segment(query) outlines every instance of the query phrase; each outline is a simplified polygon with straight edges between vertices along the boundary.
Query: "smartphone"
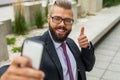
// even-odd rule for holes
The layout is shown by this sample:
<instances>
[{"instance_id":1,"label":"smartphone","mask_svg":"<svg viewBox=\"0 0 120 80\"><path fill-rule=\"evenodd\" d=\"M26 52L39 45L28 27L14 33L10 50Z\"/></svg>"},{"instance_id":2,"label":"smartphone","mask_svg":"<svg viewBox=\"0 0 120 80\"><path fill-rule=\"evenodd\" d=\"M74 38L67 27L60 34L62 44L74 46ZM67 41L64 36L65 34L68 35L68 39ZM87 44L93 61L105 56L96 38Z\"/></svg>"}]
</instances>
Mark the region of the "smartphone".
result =
<instances>
[{"instance_id":1,"label":"smartphone","mask_svg":"<svg viewBox=\"0 0 120 80\"><path fill-rule=\"evenodd\" d=\"M29 40L25 40L23 45L22 54L21 55L30 59L32 64L32 67L35 69L39 69L40 67L42 55L43 54L44 44L41 40L41 42L39 41L40 42Z\"/></svg>"}]
</instances>

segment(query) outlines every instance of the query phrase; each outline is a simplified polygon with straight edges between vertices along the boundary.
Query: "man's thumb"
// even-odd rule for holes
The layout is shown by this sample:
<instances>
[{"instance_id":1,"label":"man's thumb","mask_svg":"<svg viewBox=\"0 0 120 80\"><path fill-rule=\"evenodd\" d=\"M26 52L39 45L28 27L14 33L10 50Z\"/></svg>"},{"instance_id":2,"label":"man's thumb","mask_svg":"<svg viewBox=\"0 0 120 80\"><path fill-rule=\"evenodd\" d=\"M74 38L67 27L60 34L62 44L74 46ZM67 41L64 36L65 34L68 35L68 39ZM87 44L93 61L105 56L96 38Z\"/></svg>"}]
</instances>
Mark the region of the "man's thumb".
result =
<instances>
[{"instance_id":1,"label":"man's thumb","mask_svg":"<svg viewBox=\"0 0 120 80\"><path fill-rule=\"evenodd\" d=\"M80 35L84 35L84 27L81 27L81 30Z\"/></svg>"}]
</instances>

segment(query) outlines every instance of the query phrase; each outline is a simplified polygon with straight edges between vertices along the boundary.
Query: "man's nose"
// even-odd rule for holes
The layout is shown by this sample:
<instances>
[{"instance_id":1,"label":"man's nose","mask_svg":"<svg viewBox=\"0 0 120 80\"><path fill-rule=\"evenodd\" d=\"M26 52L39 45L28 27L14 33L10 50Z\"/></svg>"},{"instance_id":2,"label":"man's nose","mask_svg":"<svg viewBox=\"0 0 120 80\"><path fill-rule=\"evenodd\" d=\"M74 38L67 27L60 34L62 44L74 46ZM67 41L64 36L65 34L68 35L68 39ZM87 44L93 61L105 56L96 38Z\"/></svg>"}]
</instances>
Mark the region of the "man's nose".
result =
<instances>
[{"instance_id":1,"label":"man's nose","mask_svg":"<svg viewBox=\"0 0 120 80\"><path fill-rule=\"evenodd\" d=\"M61 26L65 25L64 21L63 19L59 25L63 25Z\"/></svg>"}]
</instances>

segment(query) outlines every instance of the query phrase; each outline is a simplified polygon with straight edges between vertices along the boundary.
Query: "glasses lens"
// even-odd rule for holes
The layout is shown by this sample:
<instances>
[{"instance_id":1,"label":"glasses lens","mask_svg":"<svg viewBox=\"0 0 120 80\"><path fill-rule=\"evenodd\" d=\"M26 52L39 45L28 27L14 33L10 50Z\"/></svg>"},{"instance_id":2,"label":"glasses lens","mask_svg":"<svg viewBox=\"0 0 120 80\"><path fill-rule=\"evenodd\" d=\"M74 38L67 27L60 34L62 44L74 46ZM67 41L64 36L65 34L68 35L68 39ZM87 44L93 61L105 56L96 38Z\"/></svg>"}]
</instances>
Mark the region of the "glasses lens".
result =
<instances>
[{"instance_id":1,"label":"glasses lens","mask_svg":"<svg viewBox=\"0 0 120 80\"><path fill-rule=\"evenodd\" d=\"M62 18L57 16L53 16L55 17L52 17L52 21L56 23L60 23L62 20Z\"/></svg>"},{"instance_id":2,"label":"glasses lens","mask_svg":"<svg viewBox=\"0 0 120 80\"><path fill-rule=\"evenodd\" d=\"M64 19L64 23L69 25L73 24L74 20L73 22L73 19L66 18L68 19Z\"/></svg>"}]
</instances>

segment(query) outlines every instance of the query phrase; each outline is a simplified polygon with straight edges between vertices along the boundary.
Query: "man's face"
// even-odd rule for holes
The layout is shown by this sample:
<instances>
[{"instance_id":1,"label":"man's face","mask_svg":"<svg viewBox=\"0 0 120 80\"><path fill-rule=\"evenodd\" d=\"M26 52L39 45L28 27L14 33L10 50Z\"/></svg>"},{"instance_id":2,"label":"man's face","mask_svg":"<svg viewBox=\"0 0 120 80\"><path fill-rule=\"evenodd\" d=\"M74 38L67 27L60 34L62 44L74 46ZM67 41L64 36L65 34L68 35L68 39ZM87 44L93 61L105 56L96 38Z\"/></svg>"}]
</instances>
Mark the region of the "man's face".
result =
<instances>
[{"instance_id":1,"label":"man's face","mask_svg":"<svg viewBox=\"0 0 120 80\"><path fill-rule=\"evenodd\" d=\"M58 42L63 42L65 39L66 41L66 39L70 32L71 32L73 19L72 20L73 16L72 10L66 9L60 8L62 7L55 6L53 9L52 13L50 14L52 15L48 15L48 19L49 27L51 34L54 40Z\"/></svg>"}]
</instances>

